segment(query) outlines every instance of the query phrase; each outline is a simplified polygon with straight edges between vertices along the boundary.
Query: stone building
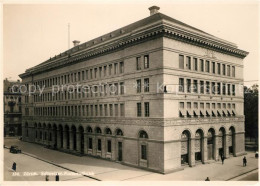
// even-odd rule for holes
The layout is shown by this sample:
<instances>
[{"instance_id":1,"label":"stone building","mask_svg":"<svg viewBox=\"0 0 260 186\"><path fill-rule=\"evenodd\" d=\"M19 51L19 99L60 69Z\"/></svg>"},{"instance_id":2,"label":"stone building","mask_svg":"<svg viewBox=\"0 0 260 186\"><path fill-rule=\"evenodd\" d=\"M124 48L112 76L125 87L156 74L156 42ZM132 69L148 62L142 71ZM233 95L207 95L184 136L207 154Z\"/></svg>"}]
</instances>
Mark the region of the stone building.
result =
<instances>
[{"instance_id":1,"label":"stone building","mask_svg":"<svg viewBox=\"0 0 260 186\"><path fill-rule=\"evenodd\" d=\"M24 99L25 104L23 122L23 140L45 145L49 145L58 150L71 153L94 156L121 162L125 164L159 172L166 173L182 169L186 166L194 166L201 163L208 163L220 160L219 155L223 155L227 158L244 154L244 133L243 94L239 86L243 80L243 60L249 53L238 49L236 44L221 39L158 12L159 7L154 6L149 8L151 16L82 44L74 40L74 47L46 61L27 70L20 76L27 88L31 86L44 87L43 94L39 91L32 95L25 94ZM90 85L87 89L78 85Z\"/></svg>"},{"instance_id":2,"label":"stone building","mask_svg":"<svg viewBox=\"0 0 260 186\"><path fill-rule=\"evenodd\" d=\"M10 81L6 78L4 81L4 97L3 95L4 101L3 100L4 106L4 136L21 136L22 134L22 108L21 99L22 95L19 91L20 81Z\"/></svg>"}]
</instances>

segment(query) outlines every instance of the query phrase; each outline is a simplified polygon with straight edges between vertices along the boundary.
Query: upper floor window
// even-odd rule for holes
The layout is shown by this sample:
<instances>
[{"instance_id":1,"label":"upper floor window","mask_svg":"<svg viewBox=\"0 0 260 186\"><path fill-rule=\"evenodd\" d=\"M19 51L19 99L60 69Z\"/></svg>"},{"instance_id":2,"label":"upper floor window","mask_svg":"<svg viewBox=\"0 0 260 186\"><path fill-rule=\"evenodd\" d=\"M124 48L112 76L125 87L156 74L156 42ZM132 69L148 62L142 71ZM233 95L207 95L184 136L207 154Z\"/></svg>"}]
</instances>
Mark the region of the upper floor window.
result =
<instances>
[{"instance_id":1,"label":"upper floor window","mask_svg":"<svg viewBox=\"0 0 260 186\"><path fill-rule=\"evenodd\" d=\"M235 77L235 66L232 66L232 77Z\"/></svg>"},{"instance_id":2,"label":"upper floor window","mask_svg":"<svg viewBox=\"0 0 260 186\"><path fill-rule=\"evenodd\" d=\"M180 69L184 69L184 56L183 55L179 55L179 67Z\"/></svg>"},{"instance_id":3,"label":"upper floor window","mask_svg":"<svg viewBox=\"0 0 260 186\"><path fill-rule=\"evenodd\" d=\"M149 78L145 78L144 81L144 92L149 92Z\"/></svg>"},{"instance_id":4,"label":"upper floor window","mask_svg":"<svg viewBox=\"0 0 260 186\"><path fill-rule=\"evenodd\" d=\"M191 91L191 80L189 79L187 79L187 92L190 93Z\"/></svg>"},{"instance_id":5,"label":"upper floor window","mask_svg":"<svg viewBox=\"0 0 260 186\"><path fill-rule=\"evenodd\" d=\"M186 69L192 70L191 69L191 57L187 56L186 57Z\"/></svg>"},{"instance_id":6,"label":"upper floor window","mask_svg":"<svg viewBox=\"0 0 260 186\"><path fill-rule=\"evenodd\" d=\"M226 68L225 64L222 64L222 75L226 75Z\"/></svg>"},{"instance_id":7,"label":"upper floor window","mask_svg":"<svg viewBox=\"0 0 260 186\"><path fill-rule=\"evenodd\" d=\"M206 72L210 72L210 66L209 61L206 61Z\"/></svg>"},{"instance_id":8,"label":"upper floor window","mask_svg":"<svg viewBox=\"0 0 260 186\"><path fill-rule=\"evenodd\" d=\"M141 117L142 115L141 103L137 103L137 117Z\"/></svg>"},{"instance_id":9,"label":"upper floor window","mask_svg":"<svg viewBox=\"0 0 260 186\"><path fill-rule=\"evenodd\" d=\"M149 102L145 102L144 104L145 108L145 117L149 117L150 116L149 107Z\"/></svg>"},{"instance_id":10,"label":"upper floor window","mask_svg":"<svg viewBox=\"0 0 260 186\"><path fill-rule=\"evenodd\" d=\"M193 67L196 72L198 69L198 65L197 58L193 58Z\"/></svg>"},{"instance_id":11,"label":"upper floor window","mask_svg":"<svg viewBox=\"0 0 260 186\"><path fill-rule=\"evenodd\" d=\"M230 76L230 65L227 65L227 76Z\"/></svg>"},{"instance_id":12,"label":"upper floor window","mask_svg":"<svg viewBox=\"0 0 260 186\"><path fill-rule=\"evenodd\" d=\"M110 64L109 67L109 75L112 75L112 64Z\"/></svg>"},{"instance_id":13,"label":"upper floor window","mask_svg":"<svg viewBox=\"0 0 260 186\"><path fill-rule=\"evenodd\" d=\"M211 64L212 68L212 73L216 74L215 73L215 62L212 62L212 66Z\"/></svg>"},{"instance_id":14,"label":"upper floor window","mask_svg":"<svg viewBox=\"0 0 260 186\"><path fill-rule=\"evenodd\" d=\"M137 57L136 60L136 68L137 70L141 70L141 57Z\"/></svg>"},{"instance_id":15,"label":"upper floor window","mask_svg":"<svg viewBox=\"0 0 260 186\"><path fill-rule=\"evenodd\" d=\"M204 60L202 59L200 59L200 71L203 72L204 72Z\"/></svg>"},{"instance_id":16,"label":"upper floor window","mask_svg":"<svg viewBox=\"0 0 260 186\"><path fill-rule=\"evenodd\" d=\"M118 72L118 64L116 63L114 63L114 74L117 74Z\"/></svg>"},{"instance_id":17,"label":"upper floor window","mask_svg":"<svg viewBox=\"0 0 260 186\"><path fill-rule=\"evenodd\" d=\"M141 91L141 79L138 79L136 82L137 89L137 93L140 93Z\"/></svg>"},{"instance_id":18,"label":"upper floor window","mask_svg":"<svg viewBox=\"0 0 260 186\"><path fill-rule=\"evenodd\" d=\"M124 73L124 62L120 62L120 73Z\"/></svg>"},{"instance_id":19,"label":"upper floor window","mask_svg":"<svg viewBox=\"0 0 260 186\"><path fill-rule=\"evenodd\" d=\"M183 78L179 78L179 92L184 92L184 79Z\"/></svg>"},{"instance_id":20,"label":"upper floor window","mask_svg":"<svg viewBox=\"0 0 260 186\"><path fill-rule=\"evenodd\" d=\"M220 63L217 63L217 72L219 76L221 74L221 70L220 67L221 69Z\"/></svg>"},{"instance_id":21,"label":"upper floor window","mask_svg":"<svg viewBox=\"0 0 260 186\"><path fill-rule=\"evenodd\" d=\"M149 68L149 55L145 55L144 58L144 69Z\"/></svg>"}]
</instances>

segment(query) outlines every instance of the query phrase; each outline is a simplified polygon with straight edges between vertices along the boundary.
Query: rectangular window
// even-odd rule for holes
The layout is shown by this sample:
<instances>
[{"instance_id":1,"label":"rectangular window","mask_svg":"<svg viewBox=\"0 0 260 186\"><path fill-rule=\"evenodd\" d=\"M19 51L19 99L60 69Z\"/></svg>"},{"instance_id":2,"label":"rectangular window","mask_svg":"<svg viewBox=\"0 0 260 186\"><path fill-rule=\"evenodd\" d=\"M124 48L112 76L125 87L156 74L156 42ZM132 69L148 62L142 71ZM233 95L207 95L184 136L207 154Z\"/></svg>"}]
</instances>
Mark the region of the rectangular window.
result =
<instances>
[{"instance_id":1,"label":"rectangular window","mask_svg":"<svg viewBox=\"0 0 260 186\"><path fill-rule=\"evenodd\" d=\"M235 96L235 85L232 85L232 95Z\"/></svg>"},{"instance_id":2,"label":"rectangular window","mask_svg":"<svg viewBox=\"0 0 260 186\"><path fill-rule=\"evenodd\" d=\"M91 113L90 113L92 117L93 115L93 105L91 105L90 108Z\"/></svg>"},{"instance_id":3,"label":"rectangular window","mask_svg":"<svg viewBox=\"0 0 260 186\"><path fill-rule=\"evenodd\" d=\"M78 72L78 81L81 81L81 74L80 73L82 72Z\"/></svg>"},{"instance_id":4,"label":"rectangular window","mask_svg":"<svg viewBox=\"0 0 260 186\"><path fill-rule=\"evenodd\" d=\"M108 111L107 104L104 105L105 116L108 116Z\"/></svg>"},{"instance_id":5,"label":"rectangular window","mask_svg":"<svg viewBox=\"0 0 260 186\"><path fill-rule=\"evenodd\" d=\"M180 109L184 109L184 102L180 102L179 105Z\"/></svg>"},{"instance_id":6,"label":"rectangular window","mask_svg":"<svg viewBox=\"0 0 260 186\"><path fill-rule=\"evenodd\" d=\"M221 69L220 63L217 63L217 71L218 75L221 75L221 70L220 67Z\"/></svg>"},{"instance_id":7,"label":"rectangular window","mask_svg":"<svg viewBox=\"0 0 260 186\"><path fill-rule=\"evenodd\" d=\"M204 109L204 103L200 103L200 109Z\"/></svg>"},{"instance_id":8,"label":"rectangular window","mask_svg":"<svg viewBox=\"0 0 260 186\"><path fill-rule=\"evenodd\" d=\"M110 64L109 67L109 74L111 77L112 73L112 64Z\"/></svg>"},{"instance_id":9,"label":"rectangular window","mask_svg":"<svg viewBox=\"0 0 260 186\"><path fill-rule=\"evenodd\" d=\"M85 71L83 71L81 72L82 76L82 80L85 80Z\"/></svg>"},{"instance_id":10,"label":"rectangular window","mask_svg":"<svg viewBox=\"0 0 260 186\"><path fill-rule=\"evenodd\" d=\"M114 105L115 113L115 117L118 117L118 104L116 104Z\"/></svg>"},{"instance_id":11,"label":"rectangular window","mask_svg":"<svg viewBox=\"0 0 260 186\"><path fill-rule=\"evenodd\" d=\"M103 105L99 105L99 110L100 116L103 116Z\"/></svg>"},{"instance_id":12,"label":"rectangular window","mask_svg":"<svg viewBox=\"0 0 260 186\"><path fill-rule=\"evenodd\" d=\"M226 84L224 82L222 85L222 94L225 95L226 95Z\"/></svg>"},{"instance_id":13,"label":"rectangular window","mask_svg":"<svg viewBox=\"0 0 260 186\"><path fill-rule=\"evenodd\" d=\"M120 85L120 94L123 95L124 93L124 82L121 82Z\"/></svg>"},{"instance_id":14,"label":"rectangular window","mask_svg":"<svg viewBox=\"0 0 260 186\"><path fill-rule=\"evenodd\" d=\"M93 71L94 70L90 69L90 79L93 79Z\"/></svg>"},{"instance_id":15,"label":"rectangular window","mask_svg":"<svg viewBox=\"0 0 260 186\"><path fill-rule=\"evenodd\" d=\"M183 78L179 78L179 92L184 92L184 79Z\"/></svg>"},{"instance_id":16,"label":"rectangular window","mask_svg":"<svg viewBox=\"0 0 260 186\"><path fill-rule=\"evenodd\" d=\"M123 117L125 116L125 109L124 104L120 104L120 116Z\"/></svg>"},{"instance_id":17,"label":"rectangular window","mask_svg":"<svg viewBox=\"0 0 260 186\"><path fill-rule=\"evenodd\" d=\"M191 91L191 80L189 79L187 79L187 92L190 93Z\"/></svg>"},{"instance_id":18,"label":"rectangular window","mask_svg":"<svg viewBox=\"0 0 260 186\"><path fill-rule=\"evenodd\" d=\"M86 71L86 80L90 79L89 78L89 74L87 69Z\"/></svg>"},{"instance_id":19,"label":"rectangular window","mask_svg":"<svg viewBox=\"0 0 260 186\"><path fill-rule=\"evenodd\" d=\"M186 57L186 69L191 70L191 57L187 56Z\"/></svg>"},{"instance_id":20,"label":"rectangular window","mask_svg":"<svg viewBox=\"0 0 260 186\"><path fill-rule=\"evenodd\" d=\"M230 76L230 65L227 65L227 76Z\"/></svg>"},{"instance_id":21,"label":"rectangular window","mask_svg":"<svg viewBox=\"0 0 260 186\"><path fill-rule=\"evenodd\" d=\"M145 55L144 58L144 69L150 68L149 67L149 55Z\"/></svg>"},{"instance_id":22,"label":"rectangular window","mask_svg":"<svg viewBox=\"0 0 260 186\"><path fill-rule=\"evenodd\" d=\"M114 89L115 95L118 95L119 90L118 83L115 83L114 85L115 91Z\"/></svg>"},{"instance_id":23,"label":"rectangular window","mask_svg":"<svg viewBox=\"0 0 260 186\"><path fill-rule=\"evenodd\" d=\"M110 115L112 118L113 114L113 105L111 104L109 104Z\"/></svg>"},{"instance_id":24,"label":"rectangular window","mask_svg":"<svg viewBox=\"0 0 260 186\"><path fill-rule=\"evenodd\" d=\"M217 103L218 110L219 109L221 109L221 103Z\"/></svg>"},{"instance_id":25,"label":"rectangular window","mask_svg":"<svg viewBox=\"0 0 260 186\"><path fill-rule=\"evenodd\" d=\"M222 64L222 75L226 75L226 68L225 64Z\"/></svg>"},{"instance_id":26,"label":"rectangular window","mask_svg":"<svg viewBox=\"0 0 260 186\"><path fill-rule=\"evenodd\" d=\"M210 82L206 81L206 93L209 94L210 94Z\"/></svg>"},{"instance_id":27,"label":"rectangular window","mask_svg":"<svg viewBox=\"0 0 260 186\"><path fill-rule=\"evenodd\" d=\"M107 66L104 66L104 78L107 74Z\"/></svg>"},{"instance_id":28,"label":"rectangular window","mask_svg":"<svg viewBox=\"0 0 260 186\"><path fill-rule=\"evenodd\" d=\"M95 80L97 77L97 73L98 69L96 67L94 70L94 76Z\"/></svg>"},{"instance_id":29,"label":"rectangular window","mask_svg":"<svg viewBox=\"0 0 260 186\"><path fill-rule=\"evenodd\" d=\"M187 102L187 109L191 109L191 102Z\"/></svg>"},{"instance_id":30,"label":"rectangular window","mask_svg":"<svg viewBox=\"0 0 260 186\"><path fill-rule=\"evenodd\" d=\"M212 84L211 90L212 88L212 94L215 94L215 82L210 83Z\"/></svg>"},{"instance_id":31,"label":"rectangular window","mask_svg":"<svg viewBox=\"0 0 260 186\"><path fill-rule=\"evenodd\" d=\"M204 81L200 81L200 93L203 94L204 94Z\"/></svg>"},{"instance_id":32,"label":"rectangular window","mask_svg":"<svg viewBox=\"0 0 260 186\"><path fill-rule=\"evenodd\" d=\"M183 55L179 55L179 67L180 69L184 69L184 56Z\"/></svg>"},{"instance_id":33,"label":"rectangular window","mask_svg":"<svg viewBox=\"0 0 260 186\"><path fill-rule=\"evenodd\" d=\"M193 80L193 85L194 83L193 88L193 92L196 93L198 92L198 81L197 80Z\"/></svg>"},{"instance_id":34,"label":"rectangular window","mask_svg":"<svg viewBox=\"0 0 260 186\"><path fill-rule=\"evenodd\" d=\"M212 66L211 64L212 68L212 73L216 74L215 73L215 62L212 62Z\"/></svg>"},{"instance_id":35,"label":"rectangular window","mask_svg":"<svg viewBox=\"0 0 260 186\"><path fill-rule=\"evenodd\" d=\"M146 160L147 160L147 150L146 145L141 145L141 159Z\"/></svg>"},{"instance_id":36,"label":"rectangular window","mask_svg":"<svg viewBox=\"0 0 260 186\"><path fill-rule=\"evenodd\" d=\"M145 117L149 117L150 116L149 111L149 102L145 102L144 104L145 108Z\"/></svg>"},{"instance_id":37,"label":"rectangular window","mask_svg":"<svg viewBox=\"0 0 260 186\"><path fill-rule=\"evenodd\" d=\"M89 140L88 149L92 149L93 147L92 138L89 138Z\"/></svg>"},{"instance_id":38,"label":"rectangular window","mask_svg":"<svg viewBox=\"0 0 260 186\"><path fill-rule=\"evenodd\" d=\"M101 139L98 139L98 151L101 151Z\"/></svg>"},{"instance_id":39,"label":"rectangular window","mask_svg":"<svg viewBox=\"0 0 260 186\"><path fill-rule=\"evenodd\" d=\"M228 95L231 95L230 84L229 83L227 88L228 90Z\"/></svg>"},{"instance_id":40,"label":"rectangular window","mask_svg":"<svg viewBox=\"0 0 260 186\"><path fill-rule=\"evenodd\" d=\"M137 57L136 60L136 70L141 70L141 57Z\"/></svg>"},{"instance_id":41,"label":"rectangular window","mask_svg":"<svg viewBox=\"0 0 260 186\"><path fill-rule=\"evenodd\" d=\"M99 78L101 78L102 74L102 67L99 67Z\"/></svg>"},{"instance_id":42,"label":"rectangular window","mask_svg":"<svg viewBox=\"0 0 260 186\"><path fill-rule=\"evenodd\" d=\"M137 93L141 93L141 79L139 79L136 81L137 85L136 83L137 89Z\"/></svg>"},{"instance_id":43,"label":"rectangular window","mask_svg":"<svg viewBox=\"0 0 260 186\"><path fill-rule=\"evenodd\" d=\"M193 58L193 67L195 71L198 71L198 65L197 58Z\"/></svg>"},{"instance_id":44,"label":"rectangular window","mask_svg":"<svg viewBox=\"0 0 260 186\"><path fill-rule=\"evenodd\" d=\"M235 77L235 66L232 66L232 77Z\"/></svg>"},{"instance_id":45,"label":"rectangular window","mask_svg":"<svg viewBox=\"0 0 260 186\"><path fill-rule=\"evenodd\" d=\"M141 103L137 103L137 117L141 117L142 115Z\"/></svg>"},{"instance_id":46,"label":"rectangular window","mask_svg":"<svg viewBox=\"0 0 260 186\"><path fill-rule=\"evenodd\" d=\"M120 73L124 73L124 62L120 62Z\"/></svg>"},{"instance_id":47,"label":"rectangular window","mask_svg":"<svg viewBox=\"0 0 260 186\"><path fill-rule=\"evenodd\" d=\"M217 83L217 94L220 95L221 93L221 83Z\"/></svg>"},{"instance_id":48,"label":"rectangular window","mask_svg":"<svg viewBox=\"0 0 260 186\"><path fill-rule=\"evenodd\" d=\"M147 79L144 79L144 92L149 92L149 78L145 78Z\"/></svg>"},{"instance_id":49,"label":"rectangular window","mask_svg":"<svg viewBox=\"0 0 260 186\"><path fill-rule=\"evenodd\" d=\"M198 109L198 103L196 102L194 102L194 109Z\"/></svg>"},{"instance_id":50,"label":"rectangular window","mask_svg":"<svg viewBox=\"0 0 260 186\"><path fill-rule=\"evenodd\" d=\"M203 72L204 72L204 60L202 59L200 59L200 71Z\"/></svg>"},{"instance_id":51,"label":"rectangular window","mask_svg":"<svg viewBox=\"0 0 260 186\"><path fill-rule=\"evenodd\" d=\"M114 63L114 74L118 74L118 63Z\"/></svg>"},{"instance_id":52,"label":"rectangular window","mask_svg":"<svg viewBox=\"0 0 260 186\"><path fill-rule=\"evenodd\" d=\"M208 72L209 74L210 70L210 65L209 61L206 61L206 72Z\"/></svg>"},{"instance_id":53,"label":"rectangular window","mask_svg":"<svg viewBox=\"0 0 260 186\"><path fill-rule=\"evenodd\" d=\"M107 152L111 153L111 140L108 140L107 143Z\"/></svg>"}]
</instances>

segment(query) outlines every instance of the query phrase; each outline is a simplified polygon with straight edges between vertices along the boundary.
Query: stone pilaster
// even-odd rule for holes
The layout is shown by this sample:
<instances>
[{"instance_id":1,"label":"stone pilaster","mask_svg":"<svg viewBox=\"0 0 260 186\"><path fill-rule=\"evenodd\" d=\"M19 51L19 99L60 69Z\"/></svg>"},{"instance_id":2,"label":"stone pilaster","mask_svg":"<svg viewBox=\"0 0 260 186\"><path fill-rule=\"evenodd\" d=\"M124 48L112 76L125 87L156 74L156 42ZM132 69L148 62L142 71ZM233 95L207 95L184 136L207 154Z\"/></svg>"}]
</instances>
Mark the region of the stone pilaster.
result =
<instances>
[{"instance_id":1,"label":"stone pilaster","mask_svg":"<svg viewBox=\"0 0 260 186\"><path fill-rule=\"evenodd\" d=\"M190 152L189 155L189 166L191 167L195 166L195 139L193 138L190 139L189 152Z\"/></svg>"},{"instance_id":2,"label":"stone pilaster","mask_svg":"<svg viewBox=\"0 0 260 186\"><path fill-rule=\"evenodd\" d=\"M78 132L76 132L76 142L77 146L76 144L76 150L79 152L81 152L81 134Z\"/></svg>"},{"instance_id":3,"label":"stone pilaster","mask_svg":"<svg viewBox=\"0 0 260 186\"><path fill-rule=\"evenodd\" d=\"M224 136L224 156L225 158L229 158L229 151L228 140L228 136L226 133Z\"/></svg>"},{"instance_id":4,"label":"stone pilaster","mask_svg":"<svg viewBox=\"0 0 260 186\"><path fill-rule=\"evenodd\" d=\"M219 153L218 144L218 140L219 136L215 135L214 138L214 145L213 143L214 149L214 160L216 161L220 160L218 159L219 157L218 158Z\"/></svg>"},{"instance_id":5,"label":"stone pilaster","mask_svg":"<svg viewBox=\"0 0 260 186\"><path fill-rule=\"evenodd\" d=\"M204 137L203 140L203 149L202 154L203 152L203 157L202 161L204 164L208 162L208 157L207 142L207 137Z\"/></svg>"}]
</instances>

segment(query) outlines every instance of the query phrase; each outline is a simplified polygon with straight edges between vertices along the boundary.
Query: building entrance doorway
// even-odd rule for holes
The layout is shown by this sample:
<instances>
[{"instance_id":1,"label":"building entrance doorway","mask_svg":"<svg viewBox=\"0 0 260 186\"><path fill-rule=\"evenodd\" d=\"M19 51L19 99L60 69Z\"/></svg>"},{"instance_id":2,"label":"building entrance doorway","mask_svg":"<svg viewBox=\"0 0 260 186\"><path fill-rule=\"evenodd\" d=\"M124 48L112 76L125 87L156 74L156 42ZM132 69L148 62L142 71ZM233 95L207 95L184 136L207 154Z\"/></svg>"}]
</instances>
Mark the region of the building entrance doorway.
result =
<instances>
[{"instance_id":1,"label":"building entrance doorway","mask_svg":"<svg viewBox=\"0 0 260 186\"><path fill-rule=\"evenodd\" d=\"M123 157L122 150L122 142L118 142L118 161L122 161L122 155Z\"/></svg>"}]
</instances>

